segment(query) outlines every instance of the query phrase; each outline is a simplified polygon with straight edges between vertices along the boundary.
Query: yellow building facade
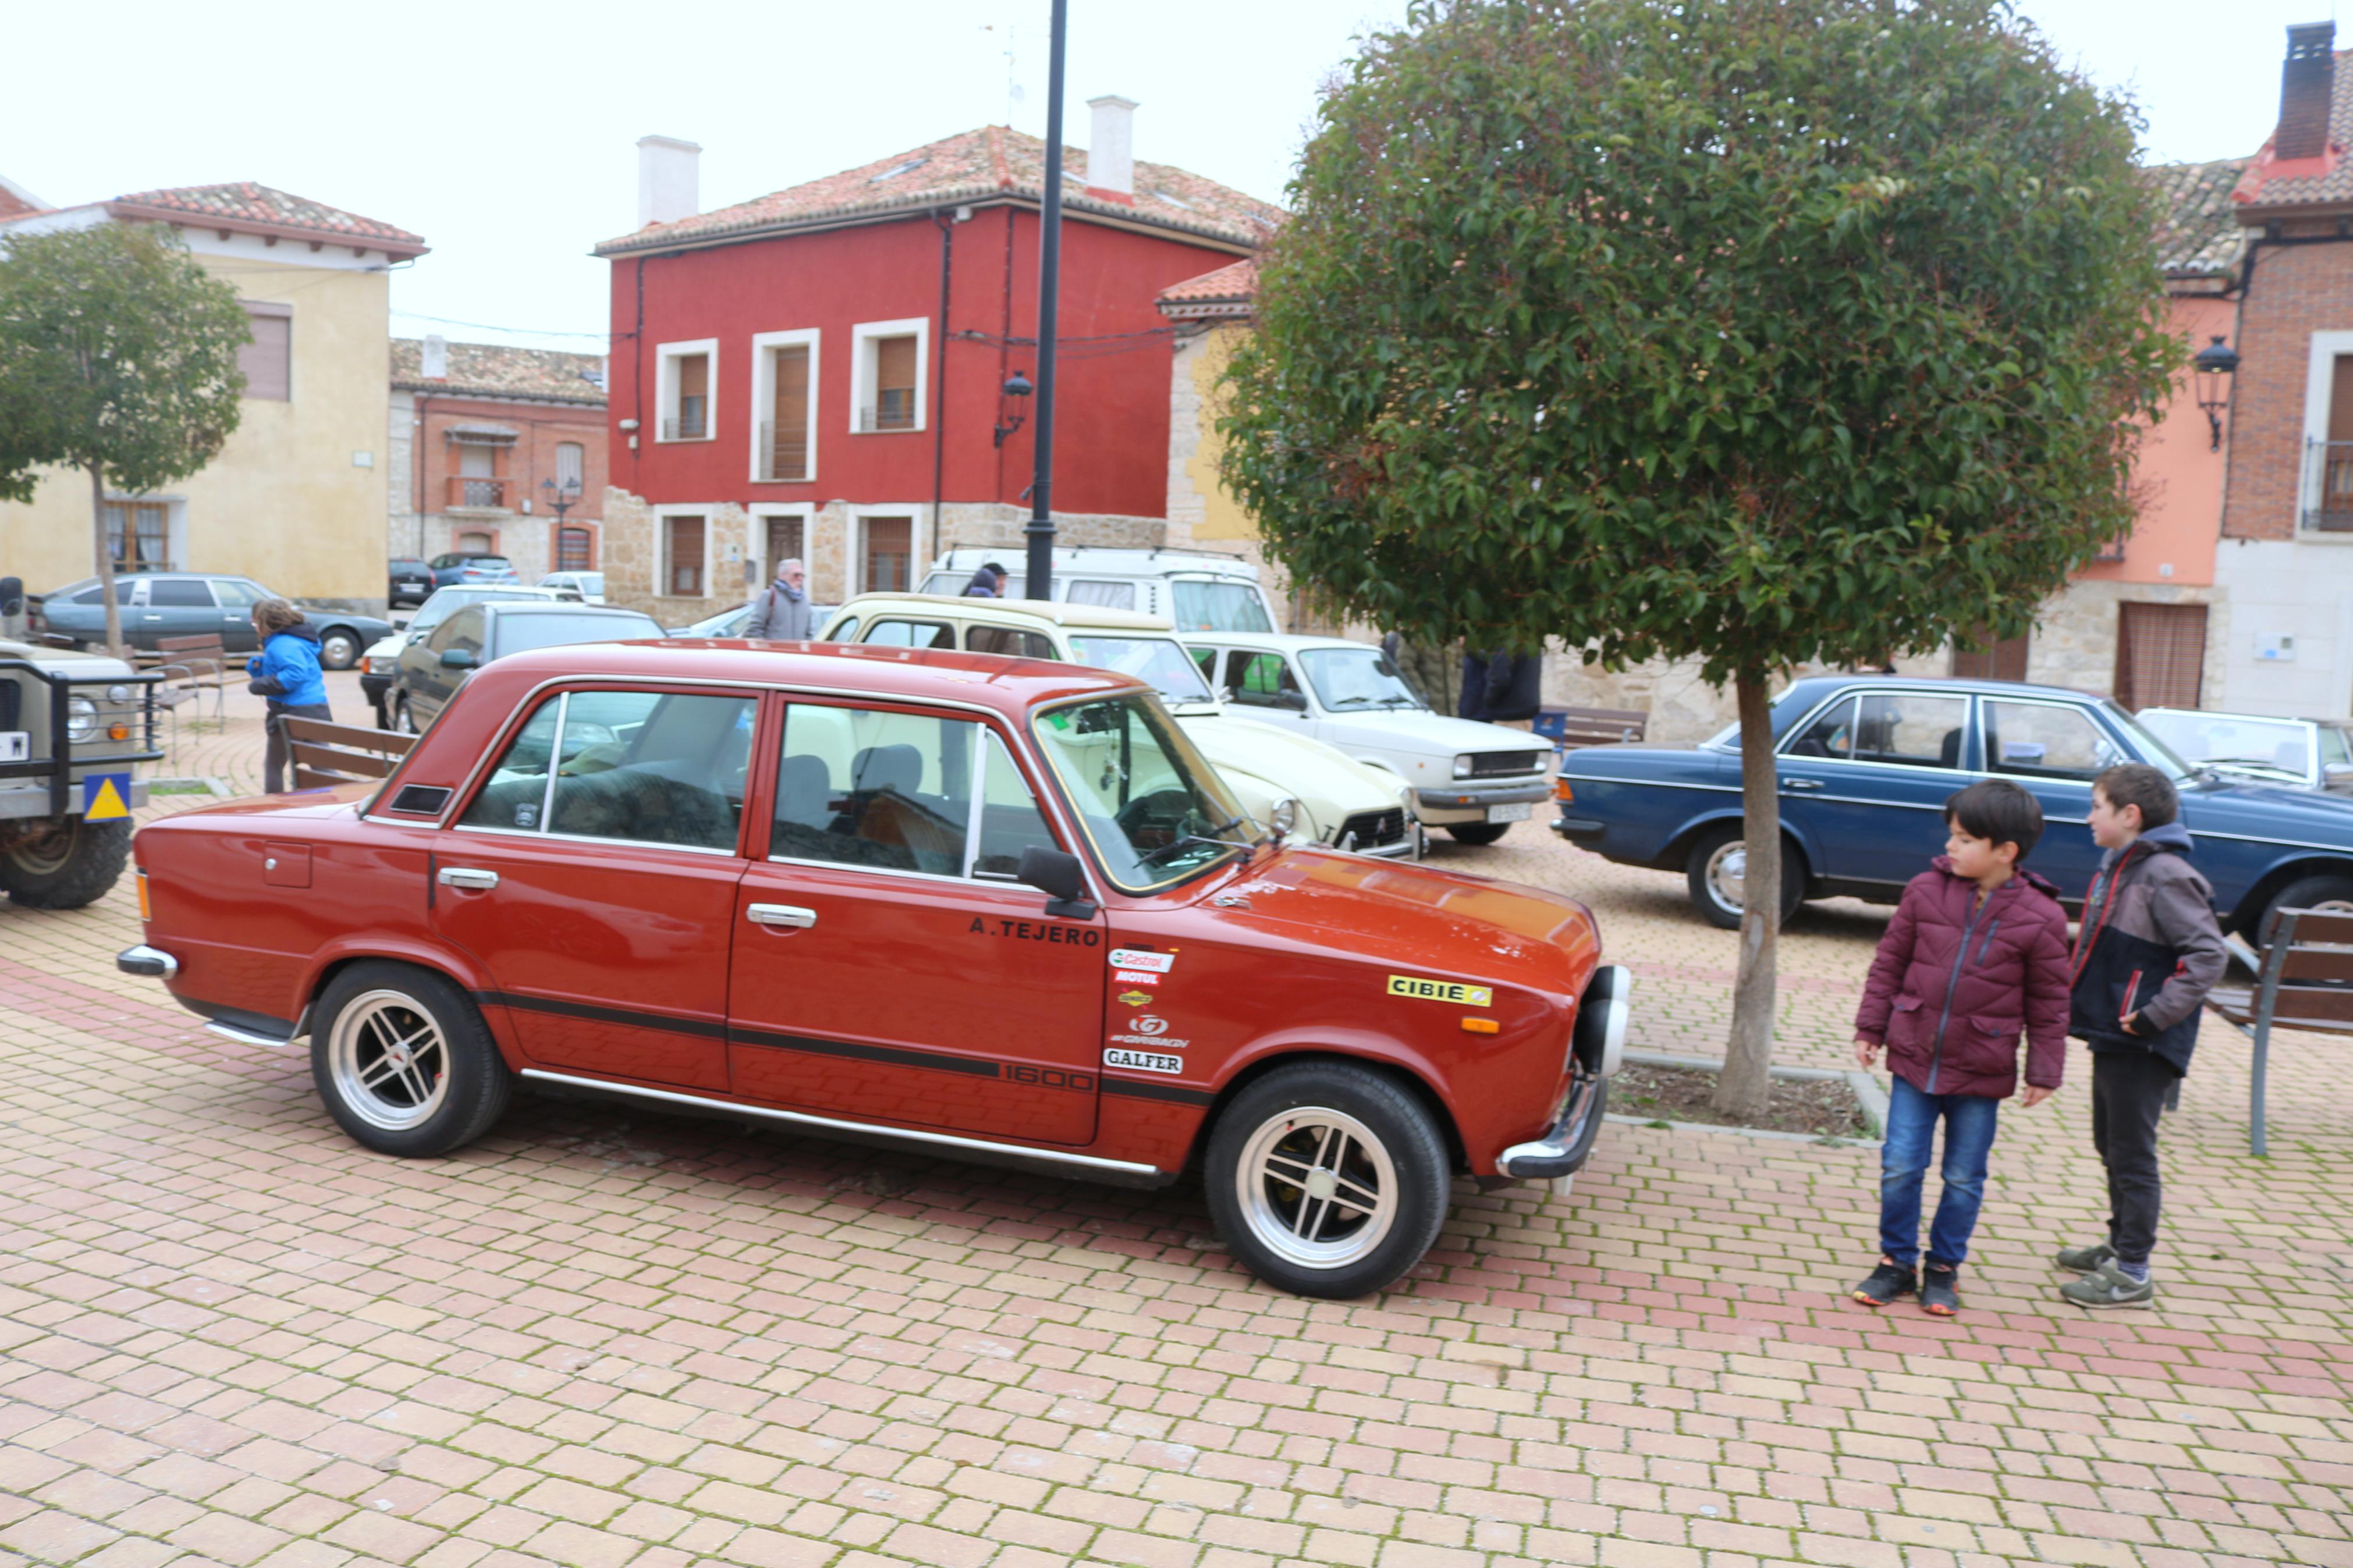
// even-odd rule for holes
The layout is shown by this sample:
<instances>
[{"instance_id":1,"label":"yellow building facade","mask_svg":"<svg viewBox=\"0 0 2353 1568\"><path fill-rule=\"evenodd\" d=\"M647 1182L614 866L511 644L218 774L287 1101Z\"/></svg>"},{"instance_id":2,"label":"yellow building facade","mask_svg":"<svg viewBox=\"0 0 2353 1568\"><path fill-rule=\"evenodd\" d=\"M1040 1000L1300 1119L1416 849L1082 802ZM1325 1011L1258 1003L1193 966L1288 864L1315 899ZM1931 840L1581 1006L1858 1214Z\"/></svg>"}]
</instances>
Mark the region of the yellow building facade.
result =
<instances>
[{"instance_id":1,"label":"yellow building facade","mask_svg":"<svg viewBox=\"0 0 2353 1568\"><path fill-rule=\"evenodd\" d=\"M164 222L174 227L201 266L230 285L246 305L256 339L242 356L248 383L238 427L204 470L153 494L108 494L111 543L118 567L210 572L248 575L283 595L312 605L381 613L387 590L385 529L389 501L388 269L426 250L419 236L263 186L239 184L153 192L86 206L40 211L0 222L0 235L82 226L106 222ZM21 576L28 592L44 593L93 576L97 569L93 500L87 474L59 470L45 476L31 503L0 503L0 574Z\"/></svg>"}]
</instances>

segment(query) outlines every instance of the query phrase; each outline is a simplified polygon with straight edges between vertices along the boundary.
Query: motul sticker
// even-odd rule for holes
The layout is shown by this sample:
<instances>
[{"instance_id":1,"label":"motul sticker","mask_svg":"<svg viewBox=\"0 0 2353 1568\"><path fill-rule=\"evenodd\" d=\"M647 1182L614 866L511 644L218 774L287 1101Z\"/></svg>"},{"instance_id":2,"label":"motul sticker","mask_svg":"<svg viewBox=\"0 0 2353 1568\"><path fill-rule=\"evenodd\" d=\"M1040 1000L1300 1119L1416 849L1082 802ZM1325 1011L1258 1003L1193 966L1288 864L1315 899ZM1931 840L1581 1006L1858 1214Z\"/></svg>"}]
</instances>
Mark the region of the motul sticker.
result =
<instances>
[{"instance_id":1,"label":"motul sticker","mask_svg":"<svg viewBox=\"0 0 2353 1568\"><path fill-rule=\"evenodd\" d=\"M1102 1064L1105 1067L1160 1074L1179 1075L1184 1071L1183 1058L1178 1056L1113 1047L1104 1049Z\"/></svg>"},{"instance_id":2,"label":"motul sticker","mask_svg":"<svg viewBox=\"0 0 2353 1568\"><path fill-rule=\"evenodd\" d=\"M1143 971L1120 970L1114 975L1115 984L1147 986L1157 986L1162 977L1157 973Z\"/></svg>"},{"instance_id":3,"label":"motul sticker","mask_svg":"<svg viewBox=\"0 0 2353 1568\"><path fill-rule=\"evenodd\" d=\"M1122 948L1113 950L1108 956L1113 968L1166 973L1172 970L1175 954Z\"/></svg>"}]
</instances>

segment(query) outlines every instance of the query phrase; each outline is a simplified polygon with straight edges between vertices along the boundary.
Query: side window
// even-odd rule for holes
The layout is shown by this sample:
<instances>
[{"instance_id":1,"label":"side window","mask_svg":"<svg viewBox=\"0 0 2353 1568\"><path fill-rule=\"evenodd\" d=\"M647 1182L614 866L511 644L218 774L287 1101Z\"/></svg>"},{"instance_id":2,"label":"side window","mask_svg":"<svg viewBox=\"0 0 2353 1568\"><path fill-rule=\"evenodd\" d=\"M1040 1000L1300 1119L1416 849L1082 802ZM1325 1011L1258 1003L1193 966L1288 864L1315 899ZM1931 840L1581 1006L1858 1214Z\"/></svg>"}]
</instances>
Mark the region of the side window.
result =
<instances>
[{"instance_id":1,"label":"side window","mask_svg":"<svg viewBox=\"0 0 2353 1568\"><path fill-rule=\"evenodd\" d=\"M870 645L926 648L952 649L956 646L954 628L944 624L898 619L884 619L875 622L862 640Z\"/></svg>"},{"instance_id":2,"label":"side window","mask_svg":"<svg viewBox=\"0 0 2353 1568\"><path fill-rule=\"evenodd\" d=\"M554 833L729 851L736 847L756 704L754 698L653 693L590 691L568 694L547 826Z\"/></svg>"},{"instance_id":3,"label":"side window","mask_svg":"<svg viewBox=\"0 0 2353 1568\"><path fill-rule=\"evenodd\" d=\"M1855 744L1857 699L1851 697L1839 700L1822 713L1788 744L1786 754L1794 757L1826 757L1852 761Z\"/></svg>"},{"instance_id":4,"label":"side window","mask_svg":"<svg viewBox=\"0 0 2353 1568\"><path fill-rule=\"evenodd\" d=\"M965 647L968 651L1051 660L1058 658L1051 641L1042 634L1009 627L976 625L967 627Z\"/></svg>"},{"instance_id":5,"label":"side window","mask_svg":"<svg viewBox=\"0 0 2353 1568\"><path fill-rule=\"evenodd\" d=\"M988 734L979 829L971 874L980 879L1014 880L1022 851L1028 847L1059 847L1036 798L1002 742L993 731Z\"/></svg>"},{"instance_id":6,"label":"side window","mask_svg":"<svg viewBox=\"0 0 2353 1568\"><path fill-rule=\"evenodd\" d=\"M482 614L478 608L468 607L453 613L435 627L427 643L427 649L438 653L452 647L462 647L479 653L482 645Z\"/></svg>"},{"instance_id":7,"label":"side window","mask_svg":"<svg viewBox=\"0 0 2353 1568\"><path fill-rule=\"evenodd\" d=\"M1198 649L1193 650L1193 656L1205 679L1213 689L1217 688L1216 668L1219 655L1215 649Z\"/></svg>"},{"instance_id":8,"label":"side window","mask_svg":"<svg viewBox=\"0 0 2353 1568\"><path fill-rule=\"evenodd\" d=\"M213 607L215 601L208 584L203 579L161 579L150 584L149 604L161 607Z\"/></svg>"},{"instance_id":9,"label":"side window","mask_svg":"<svg viewBox=\"0 0 2353 1568\"><path fill-rule=\"evenodd\" d=\"M2319 759L2324 766L2339 766L2353 763L2353 752L2349 752L2345 731L2329 725L2320 725L2317 731Z\"/></svg>"},{"instance_id":10,"label":"side window","mask_svg":"<svg viewBox=\"0 0 2353 1568\"><path fill-rule=\"evenodd\" d=\"M247 610L266 596L257 585L242 579L216 578L210 580L216 595L221 605L227 608Z\"/></svg>"},{"instance_id":11,"label":"side window","mask_svg":"<svg viewBox=\"0 0 2353 1568\"><path fill-rule=\"evenodd\" d=\"M787 710L778 769L771 858L963 876L971 812L974 750L981 727L972 722L897 711L794 704Z\"/></svg>"},{"instance_id":12,"label":"side window","mask_svg":"<svg viewBox=\"0 0 2353 1568\"><path fill-rule=\"evenodd\" d=\"M1227 683L1239 705L1297 709L1304 707L1303 695L1282 654L1238 652L1228 655Z\"/></svg>"},{"instance_id":13,"label":"side window","mask_svg":"<svg viewBox=\"0 0 2353 1568\"><path fill-rule=\"evenodd\" d=\"M1961 767L1967 719L1967 698L1905 692L1862 695L1854 733L1854 760L1904 765L1956 768Z\"/></svg>"},{"instance_id":14,"label":"side window","mask_svg":"<svg viewBox=\"0 0 2353 1568\"><path fill-rule=\"evenodd\" d=\"M478 794L459 820L459 826L533 832L543 829L549 784L549 763L562 713L564 697L549 697L521 729Z\"/></svg>"},{"instance_id":15,"label":"side window","mask_svg":"<svg viewBox=\"0 0 2353 1568\"><path fill-rule=\"evenodd\" d=\"M1988 768L1991 773L2019 776L2089 782L2108 765L2129 760L2081 710L2058 705L1986 699L1983 703Z\"/></svg>"},{"instance_id":16,"label":"side window","mask_svg":"<svg viewBox=\"0 0 2353 1568\"><path fill-rule=\"evenodd\" d=\"M844 619L830 639L837 642L849 643L856 641L860 621L860 617L852 616Z\"/></svg>"},{"instance_id":17,"label":"side window","mask_svg":"<svg viewBox=\"0 0 2353 1568\"><path fill-rule=\"evenodd\" d=\"M1130 583L1077 580L1068 584L1063 596L1069 603L1133 611L1136 607L1135 585Z\"/></svg>"}]
</instances>

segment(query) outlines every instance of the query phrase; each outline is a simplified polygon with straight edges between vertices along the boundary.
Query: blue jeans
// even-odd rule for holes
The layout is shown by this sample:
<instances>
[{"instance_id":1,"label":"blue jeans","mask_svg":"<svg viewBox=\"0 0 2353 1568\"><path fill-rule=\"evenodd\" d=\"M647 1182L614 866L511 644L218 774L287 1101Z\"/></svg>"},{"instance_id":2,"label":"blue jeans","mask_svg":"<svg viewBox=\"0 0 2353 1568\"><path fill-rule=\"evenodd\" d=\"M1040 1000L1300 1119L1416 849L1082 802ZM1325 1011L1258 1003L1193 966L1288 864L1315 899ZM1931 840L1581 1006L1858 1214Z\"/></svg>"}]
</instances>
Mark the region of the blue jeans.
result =
<instances>
[{"instance_id":1,"label":"blue jeans","mask_svg":"<svg viewBox=\"0 0 2353 1568\"><path fill-rule=\"evenodd\" d=\"M1890 1260L1909 1268L1917 1258L1923 1188L1938 1121L1945 1121L1942 1194L1931 1227L1927 1261L1930 1267L1951 1268L1964 1261L1984 1195L1989 1152L1996 1132L1999 1100L1989 1097L1952 1094L1930 1095L1898 1076L1893 1082L1883 1154L1881 1249Z\"/></svg>"}]
</instances>

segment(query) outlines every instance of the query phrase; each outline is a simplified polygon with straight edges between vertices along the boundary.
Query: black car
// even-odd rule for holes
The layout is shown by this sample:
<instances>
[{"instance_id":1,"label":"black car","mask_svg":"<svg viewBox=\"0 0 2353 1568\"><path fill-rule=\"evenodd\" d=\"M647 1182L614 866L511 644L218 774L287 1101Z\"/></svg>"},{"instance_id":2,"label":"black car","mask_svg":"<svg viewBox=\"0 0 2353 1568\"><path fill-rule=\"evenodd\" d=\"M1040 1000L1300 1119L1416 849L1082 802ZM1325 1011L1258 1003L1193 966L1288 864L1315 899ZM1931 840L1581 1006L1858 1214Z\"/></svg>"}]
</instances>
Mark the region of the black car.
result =
<instances>
[{"instance_id":1,"label":"black car","mask_svg":"<svg viewBox=\"0 0 2353 1568\"><path fill-rule=\"evenodd\" d=\"M392 729L391 707L385 700L398 673L400 649L425 637L440 622L468 604L506 601L522 602L581 602L575 595L547 588L506 584L459 585L434 589L405 626L367 649L360 676L362 693L374 710L377 729Z\"/></svg>"},{"instance_id":2,"label":"black car","mask_svg":"<svg viewBox=\"0 0 2353 1568\"><path fill-rule=\"evenodd\" d=\"M394 558L389 563L388 585L388 605L393 607L419 605L431 595L436 585L436 578L432 567L421 558Z\"/></svg>"},{"instance_id":3,"label":"black car","mask_svg":"<svg viewBox=\"0 0 2353 1568\"><path fill-rule=\"evenodd\" d=\"M164 637L217 635L228 654L251 653L259 646L251 624L252 606L265 599L288 597L243 576L184 573L140 573L117 575L115 585L122 634L132 647L153 652ZM321 641L320 660L324 668L341 670L355 666L365 648L395 629L389 621L370 616L298 605ZM92 577L42 596L42 629L85 645L102 644L106 636L103 587Z\"/></svg>"},{"instance_id":4,"label":"black car","mask_svg":"<svg viewBox=\"0 0 2353 1568\"><path fill-rule=\"evenodd\" d=\"M394 730L418 733L433 721L473 670L510 653L560 645L661 638L664 631L650 616L638 611L553 601L545 602L501 602L466 605L439 623L427 636L403 647L387 700Z\"/></svg>"}]
</instances>

